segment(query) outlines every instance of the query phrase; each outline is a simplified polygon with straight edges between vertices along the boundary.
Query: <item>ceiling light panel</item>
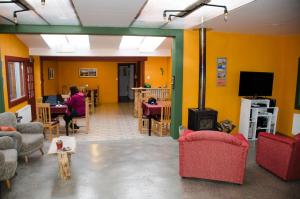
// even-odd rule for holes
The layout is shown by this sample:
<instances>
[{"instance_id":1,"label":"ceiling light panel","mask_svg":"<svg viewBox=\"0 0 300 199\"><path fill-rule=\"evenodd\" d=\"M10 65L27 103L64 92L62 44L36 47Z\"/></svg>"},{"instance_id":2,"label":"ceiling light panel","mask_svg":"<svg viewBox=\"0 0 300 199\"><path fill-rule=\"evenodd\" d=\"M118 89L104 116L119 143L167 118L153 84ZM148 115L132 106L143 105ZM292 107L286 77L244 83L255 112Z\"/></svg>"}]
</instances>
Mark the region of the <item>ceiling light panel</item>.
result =
<instances>
[{"instance_id":1,"label":"ceiling light panel","mask_svg":"<svg viewBox=\"0 0 300 199\"><path fill-rule=\"evenodd\" d=\"M42 34L41 36L47 44L49 47L49 48L54 50L57 52L71 52L88 50L90 49L89 38L89 36L87 35L56 35Z\"/></svg>"},{"instance_id":2,"label":"ceiling light panel","mask_svg":"<svg viewBox=\"0 0 300 199\"><path fill-rule=\"evenodd\" d=\"M46 23L37 15L32 11L30 10L28 11L26 11L17 13L17 20L18 24L24 24L41 25L45 25ZM2 3L4 4L0 4L0 11L1 15L13 21L14 20L13 16L13 12L16 11L24 9L22 8L16 4L12 3Z\"/></svg>"},{"instance_id":3,"label":"ceiling light panel","mask_svg":"<svg viewBox=\"0 0 300 199\"><path fill-rule=\"evenodd\" d=\"M144 52L154 52L162 43L166 38L164 37L145 37L139 48L139 51Z\"/></svg>"},{"instance_id":4,"label":"ceiling light panel","mask_svg":"<svg viewBox=\"0 0 300 199\"><path fill-rule=\"evenodd\" d=\"M51 49L58 50L64 46L68 46L69 44L67 40L65 35L54 35L42 34L41 36L47 44Z\"/></svg>"},{"instance_id":5,"label":"ceiling light panel","mask_svg":"<svg viewBox=\"0 0 300 199\"><path fill-rule=\"evenodd\" d=\"M113 27L128 27L134 19L134 18L139 12L142 7L147 0L108 0L110 1L104 0L73 0L74 5L81 20L84 26Z\"/></svg>"},{"instance_id":6,"label":"ceiling light panel","mask_svg":"<svg viewBox=\"0 0 300 199\"><path fill-rule=\"evenodd\" d=\"M199 26L202 22L202 17L205 25L205 22L216 17L224 14L224 9L222 8L213 7L209 6L203 6L184 18L173 18L173 20L167 25L163 28L182 28L182 29L199 27ZM209 4L223 5L227 7L229 13L228 18L229 21L230 19L230 11L231 11L249 3L250 3L256 0L229 0L231 1L225 0L211 0Z\"/></svg>"},{"instance_id":7,"label":"ceiling light panel","mask_svg":"<svg viewBox=\"0 0 300 199\"><path fill-rule=\"evenodd\" d=\"M89 36L87 35L66 35L66 37L68 41L68 43L72 45L73 46L75 50L89 50L90 48Z\"/></svg>"},{"instance_id":8,"label":"ceiling light panel","mask_svg":"<svg viewBox=\"0 0 300 199\"><path fill-rule=\"evenodd\" d=\"M120 43L119 49L139 49L139 48L141 44L144 39L144 37L140 36L122 36L122 39Z\"/></svg>"},{"instance_id":9,"label":"ceiling light panel","mask_svg":"<svg viewBox=\"0 0 300 199\"><path fill-rule=\"evenodd\" d=\"M159 27L165 23L164 19L163 18L163 11L166 10L178 10L178 9L182 10L186 8L196 2L198 1L196 0L149 0L146 5L139 17L133 25L135 27Z\"/></svg>"},{"instance_id":10,"label":"ceiling light panel","mask_svg":"<svg viewBox=\"0 0 300 199\"><path fill-rule=\"evenodd\" d=\"M41 0L26 0L29 4L32 7L43 17L52 25L79 25L79 22L76 15L74 10L70 2L70 0L46 0L44 7L41 3Z\"/></svg>"}]
</instances>

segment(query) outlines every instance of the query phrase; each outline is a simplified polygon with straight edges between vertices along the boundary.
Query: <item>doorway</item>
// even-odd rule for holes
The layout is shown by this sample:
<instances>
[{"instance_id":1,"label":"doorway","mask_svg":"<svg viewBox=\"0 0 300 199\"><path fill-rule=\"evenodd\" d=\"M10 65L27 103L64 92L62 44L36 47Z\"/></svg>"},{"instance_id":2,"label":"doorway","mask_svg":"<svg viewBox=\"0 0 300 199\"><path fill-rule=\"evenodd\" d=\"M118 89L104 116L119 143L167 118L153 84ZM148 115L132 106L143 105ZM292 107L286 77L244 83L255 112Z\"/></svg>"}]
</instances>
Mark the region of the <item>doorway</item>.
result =
<instances>
[{"instance_id":1,"label":"doorway","mask_svg":"<svg viewBox=\"0 0 300 199\"><path fill-rule=\"evenodd\" d=\"M134 63L119 63L118 66L118 102L129 102L134 100L134 94L132 88L136 85L135 82L136 80L137 82L136 68L136 64Z\"/></svg>"}]
</instances>

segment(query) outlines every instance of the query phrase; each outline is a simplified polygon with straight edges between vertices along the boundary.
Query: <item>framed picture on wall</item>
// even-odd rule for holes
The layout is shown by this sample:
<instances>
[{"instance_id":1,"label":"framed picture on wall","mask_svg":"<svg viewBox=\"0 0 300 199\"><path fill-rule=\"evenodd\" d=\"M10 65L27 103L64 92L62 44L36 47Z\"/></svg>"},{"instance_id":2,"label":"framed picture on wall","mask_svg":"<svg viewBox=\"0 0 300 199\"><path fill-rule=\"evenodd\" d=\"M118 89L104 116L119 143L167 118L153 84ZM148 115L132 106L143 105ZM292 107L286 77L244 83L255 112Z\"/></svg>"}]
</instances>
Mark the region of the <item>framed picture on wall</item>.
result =
<instances>
[{"instance_id":1,"label":"framed picture on wall","mask_svg":"<svg viewBox=\"0 0 300 199\"><path fill-rule=\"evenodd\" d=\"M227 65L227 58L223 57L218 57L217 60L217 77L216 82L217 86L226 86L226 79L227 73L226 75Z\"/></svg>"},{"instance_id":2,"label":"framed picture on wall","mask_svg":"<svg viewBox=\"0 0 300 199\"><path fill-rule=\"evenodd\" d=\"M55 79L55 73L54 68L48 68L48 79L51 80Z\"/></svg>"},{"instance_id":3,"label":"framed picture on wall","mask_svg":"<svg viewBox=\"0 0 300 199\"><path fill-rule=\"evenodd\" d=\"M79 76L82 77L97 77L97 68L80 68L79 71Z\"/></svg>"}]
</instances>

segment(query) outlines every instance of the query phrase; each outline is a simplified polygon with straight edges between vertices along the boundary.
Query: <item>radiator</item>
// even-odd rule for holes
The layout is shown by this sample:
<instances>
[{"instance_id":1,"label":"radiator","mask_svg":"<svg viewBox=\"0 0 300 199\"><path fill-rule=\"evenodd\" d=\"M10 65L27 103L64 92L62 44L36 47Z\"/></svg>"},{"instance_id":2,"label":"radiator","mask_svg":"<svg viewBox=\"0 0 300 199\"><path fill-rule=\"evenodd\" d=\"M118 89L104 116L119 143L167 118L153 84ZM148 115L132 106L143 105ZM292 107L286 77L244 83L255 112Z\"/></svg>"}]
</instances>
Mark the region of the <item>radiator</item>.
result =
<instances>
[{"instance_id":1,"label":"radiator","mask_svg":"<svg viewBox=\"0 0 300 199\"><path fill-rule=\"evenodd\" d=\"M294 113L293 122L292 130L292 134L296 135L296 134L300 133L300 114L298 114Z\"/></svg>"},{"instance_id":2,"label":"radiator","mask_svg":"<svg viewBox=\"0 0 300 199\"><path fill-rule=\"evenodd\" d=\"M20 118L21 115L21 118L22 116L21 123L27 123L32 121L31 110L31 105L27 105L22 108L16 111L16 112Z\"/></svg>"}]
</instances>

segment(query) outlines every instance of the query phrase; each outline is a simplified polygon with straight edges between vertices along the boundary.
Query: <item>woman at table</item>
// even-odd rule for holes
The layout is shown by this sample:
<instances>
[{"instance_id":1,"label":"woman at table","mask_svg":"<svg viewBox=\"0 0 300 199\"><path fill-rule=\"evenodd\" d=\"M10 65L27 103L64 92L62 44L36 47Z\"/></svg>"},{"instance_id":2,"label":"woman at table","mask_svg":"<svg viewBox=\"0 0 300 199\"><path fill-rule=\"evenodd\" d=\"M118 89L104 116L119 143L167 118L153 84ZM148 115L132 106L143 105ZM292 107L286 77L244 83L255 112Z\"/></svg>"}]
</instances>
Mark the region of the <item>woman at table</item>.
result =
<instances>
[{"instance_id":1,"label":"woman at table","mask_svg":"<svg viewBox=\"0 0 300 199\"><path fill-rule=\"evenodd\" d=\"M68 130L69 124L73 117L79 116L77 117L84 116L85 114L85 98L83 93L79 92L78 88L76 86L72 86L71 88L70 86L70 97L66 102L67 107L68 105L68 109L64 117L64 119L66 123L66 135L68 135ZM79 128L75 123L74 128L78 129Z\"/></svg>"}]
</instances>

